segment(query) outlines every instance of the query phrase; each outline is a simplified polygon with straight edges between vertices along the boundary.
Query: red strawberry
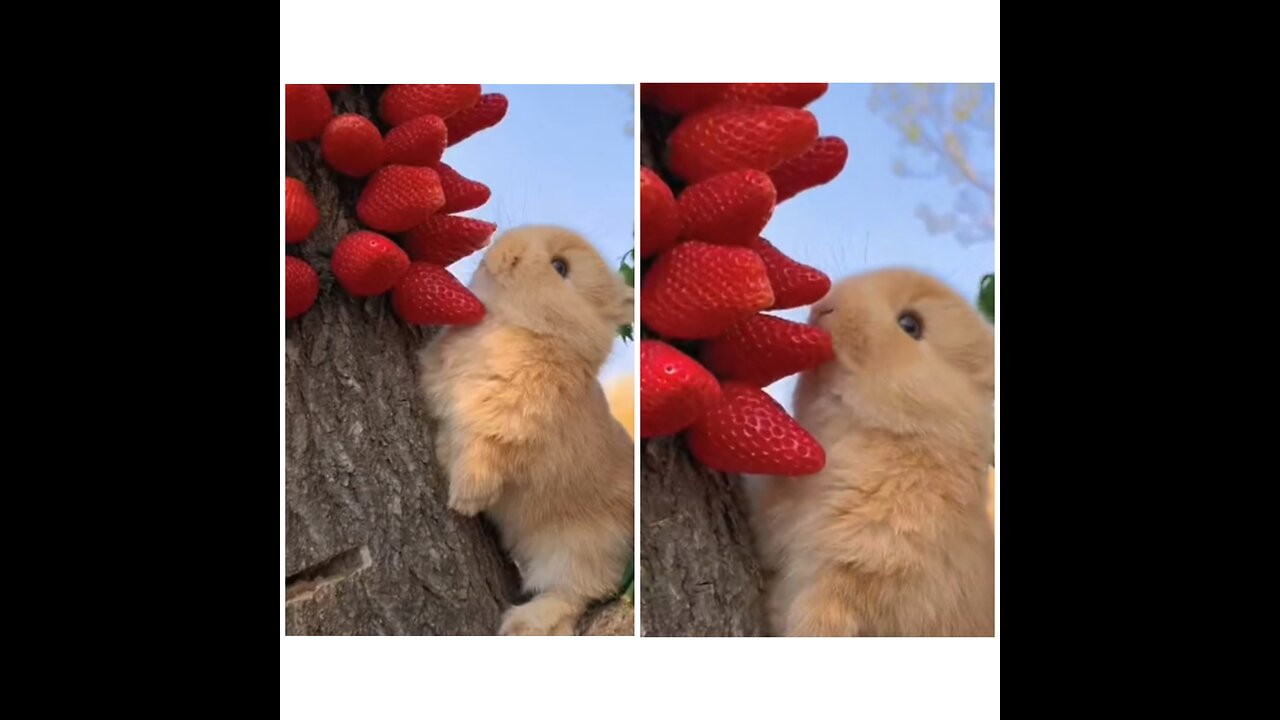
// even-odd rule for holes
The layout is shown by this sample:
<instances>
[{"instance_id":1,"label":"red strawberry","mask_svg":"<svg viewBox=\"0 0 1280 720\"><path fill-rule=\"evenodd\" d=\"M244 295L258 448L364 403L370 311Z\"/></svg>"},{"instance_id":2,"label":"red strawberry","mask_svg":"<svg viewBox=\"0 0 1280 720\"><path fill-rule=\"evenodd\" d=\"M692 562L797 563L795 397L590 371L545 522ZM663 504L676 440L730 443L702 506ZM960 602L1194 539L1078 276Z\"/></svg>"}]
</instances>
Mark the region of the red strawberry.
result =
<instances>
[{"instance_id":1,"label":"red strawberry","mask_svg":"<svg viewBox=\"0 0 1280 720\"><path fill-rule=\"evenodd\" d=\"M436 167L446 200L440 211L442 214L449 213L457 213L477 208L483 205L490 198L490 189L484 184L465 178L450 166L442 162Z\"/></svg>"},{"instance_id":2,"label":"red strawberry","mask_svg":"<svg viewBox=\"0 0 1280 720\"><path fill-rule=\"evenodd\" d=\"M848 147L842 139L833 136L819 138L809 151L798 157L783 163L772 170L769 174L777 190L777 202L781 202L794 196L804 190L830 182L843 170L848 158Z\"/></svg>"},{"instance_id":3,"label":"red strawberry","mask_svg":"<svg viewBox=\"0 0 1280 720\"><path fill-rule=\"evenodd\" d=\"M479 323L484 318L485 310L481 302L449 272L441 267L427 263L414 262L394 290L392 297L393 309L406 322L419 325L467 325Z\"/></svg>"},{"instance_id":4,"label":"red strawberry","mask_svg":"<svg viewBox=\"0 0 1280 720\"><path fill-rule=\"evenodd\" d=\"M285 243L297 243L305 240L317 225L319 217L318 211L313 198L303 182L294 178L285 177Z\"/></svg>"},{"instance_id":5,"label":"red strawberry","mask_svg":"<svg viewBox=\"0 0 1280 720\"><path fill-rule=\"evenodd\" d=\"M707 467L726 472L795 476L811 475L825 467L825 452L815 439L787 414L781 405L762 390L745 384L731 382L723 384L720 402L691 425L684 435L692 455Z\"/></svg>"},{"instance_id":6,"label":"red strawberry","mask_svg":"<svg viewBox=\"0 0 1280 720\"><path fill-rule=\"evenodd\" d=\"M668 145L669 165L673 172L688 182L695 182L722 172L749 168L767 172L781 163L803 154L813 145L818 133L818 124L813 115L805 110L773 106L746 105L726 103L684 118L670 136Z\"/></svg>"},{"instance_id":7,"label":"red strawberry","mask_svg":"<svg viewBox=\"0 0 1280 720\"><path fill-rule=\"evenodd\" d=\"M683 224L682 237L718 244L731 245L743 245L755 239L772 217L775 201L775 190L767 174L757 170L738 170L716 175L689 186L679 196L679 208Z\"/></svg>"},{"instance_id":8,"label":"red strawberry","mask_svg":"<svg viewBox=\"0 0 1280 720\"><path fill-rule=\"evenodd\" d=\"M385 122L394 127L420 116L430 114L446 118L461 110L476 105L481 93L481 85L417 84L419 85L389 85L380 98L379 115Z\"/></svg>"},{"instance_id":9,"label":"red strawberry","mask_svg":"<svg viewBox=\"0 0 1280 720\"><path fill-rule=\"evenodd\" d=\"M322 134L333 113L331 101L323 86L318 84L306 85L287 85L285 89L285 138L289 141L307 141L316 139Z\"/></svg>"},{"instance_id":10,"label":"red strawberry","mask_svg":"<svg viewBox=\"0 0 1280 720\"><path fill-rule=\"evenodd\" d=\"M787 320L775 316L759 314L729 328L723 335L703 343L699 360L722 380L739 381L761 387L769 385L783 378L815 367L834 358L831 336L820 328Z\"/></svg>"},{"instance_id":11,"label":"red strawberry","mask_svg":"<svg viewBox=\"0 0 1280 720\"><path fill-rule=\"evenodd\" d=\"M415 262L425 262L445 267L485 247L496 230L495 224L472 218L450 215L435 215L422 224L417 226L400 238L411 258Z\"/></svg>"},{"instance_id":12,"label":"red strawberry","mask_svg":"<svg viewBox=\"0 0 1280 720\"><path fill-rule=\"evenodd\" d=\"M434 166L440 161L446 145L447 129L444 120L435 115L424 115L406 122L392 129L386 136L387 163L415 166Z\"/></svg>"},{"instance_id":13,"label":"red strawberry","mask_svg":"<svg viewBox=\"0 0 1280 720\"><path fill-rule=\"evenodd\" d=\"M678 433L716 404L720 395L720 387L714 376L690 357L667 344L656 340L641 340L640 345L641 416L641 439Z\"/></svg>"},{"instance_id":14,"label":"red strawberry","mask_svg":"<svg viewBox=\"0 0 1280 720\"><path fill-rule=\"evenodd\" d=\"M339 173L356 178L362 178L382 166L386 158L386 150L382 136L374 124L366 118L357 114L344 114L335 117L328 123L321 139L321 150L324 161Z\"/></svg>"},{"instance_id":15,"label":"red strawberry","mask_svg":"<svg viewBox=\"0 0 1280 720\"><path fill-rule=\"evenodd\" d=\"M468 138L479 131L492 127L503 119L508 109L508 100L504 95L496 93L483 95L474 106L462 110L449 117L446 122L448 129L448 146L452 146Z\"/></svg>"},{"instance_id":16,"label":"red strawberry","mask_svg":"<svg viewBox=\"0 0 1280 720\"><path fill-rule=\"evenodd\" d=\"M285 288L286 292L285 303L285 319L292 319L307 312L312 306L317 298L319 290L319 282L317 274L309 264L295 256L285 256Z\"/></svg>"},{"instance_id":17,"label":"red strawberry","mask_svg":"<svg viewBox=\"0 0 1280 720\"><path fill-rule=\"evenodd\" d=\"M828 89L828 83L730 83L720 95L719 99L765 105L773 105L797 108L802 108L822 96Z\"/></svg>"},{"instance_id":18,"label":"red strawberry","mask_svg":"<svg viewBox=\"0 0 1280 720\"><path fill-rule=\"evenodd\" d=\"M663 180L649 168L640 167L640 206L641 228L640 257L646 258L665 249L675 242L681 230L681 222L679 208L672 192Z\"/></svg>"},{"instance_id":19,"label":"red strawberry","mask_svg":"<svg viewBox=\"0 0 1280 720\"><path fill-rule=\"evenodd\" d=\"M655 105L664 112L672 114L688 114L705 108L717 102L724 91L731 84L725 83L648 83L642 85L642 102Z\"/></svg>"},{"instance_id":20,"label":"red strawberry","mask_svg":"<svg viewBox=\"0 0 1280 720\"><path fill-rule=\"evenodd\" d=\"M327 91L331 92L335 92L345 90L350 86L347 84L324 84L323 86Z\"/></svg>"},{"instance_id":21,"label":"red strawberry","mask_svg":"<svg viewBox=\"0 0 1280 720\"><path fill-rule=\"evenodd\" d=\"M813 267L799 263L786 256L761 236L747 245L757 252L764 264L774 296L774 304L768 309L786 309L804 306L816 302L826 295L832 284L827 275Z\"/></svg>"},{"instance_id":22,"label":"red strawberry","mask_svg":"<svg viewBox=\"0 0 1280 720\"><path fill-rule=\"evenodd\" d=\"M746 248L712 245L695 240L676 245L660 255L643 278L641 291L642 319L649 328L667 337L679 339L700 339L713 337L773 303L773 297L763 263L755 252Z\"/></svg>"},{"instance_id":23,"label":"red strawberry","mask_svg":"<svg viewBox=\"0 0 1280 720\"><path fill-rule=\"evenodd\" d=\"M370 231L356 231L343 238L334 249L331 261L331 269L336 279L349 294L355 297L367 297L379 295L392 289L408 270L410 261L405 251L386 237Z\"/></svg>"},{"instance_id":24,"label":"red strawberry","mask_svg":"<svg viewBox=\"0 0 1280 720\"><path fill-rule=\"evenodd\" d=\"M389 165L375 172L366 183L357 203L357 216L362 223L376 230L387 232L403 232L425 221L443 206L445 199L439 176L432 169L397 165Z\"/></svg>"}]
</instances>

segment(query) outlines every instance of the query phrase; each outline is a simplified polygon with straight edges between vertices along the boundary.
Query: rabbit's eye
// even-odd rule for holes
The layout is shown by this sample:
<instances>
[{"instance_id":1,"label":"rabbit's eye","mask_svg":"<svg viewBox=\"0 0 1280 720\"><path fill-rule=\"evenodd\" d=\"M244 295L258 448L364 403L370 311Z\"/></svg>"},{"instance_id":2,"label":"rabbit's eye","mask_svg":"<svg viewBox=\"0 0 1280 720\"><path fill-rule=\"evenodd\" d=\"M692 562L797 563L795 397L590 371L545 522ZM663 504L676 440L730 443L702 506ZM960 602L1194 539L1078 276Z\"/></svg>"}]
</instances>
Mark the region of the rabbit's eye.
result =
<instances>
[{"instance_id":1,"label":"rabbit's eye","mask_svg":"<svg viewBox=\"0 0 1280 720\"><path fill-rule=\"evenodd\" d=\"M923 323L917 314L912 311L906 311L898 316L898 323L901 329L913 338L917 340L921 339L923 331Z\"/></svg>"},{"instance_id":2,"label":"rabbit's eye","mask_svg":"<svg viewBox=\"0 0 1280 720\"><path fill-rule=\"evenodd\" d=\"M568 267L565 261L559 258L554 258L551 263L554 270L562 277L567 277Z\"/></svg>"}]
</instances>

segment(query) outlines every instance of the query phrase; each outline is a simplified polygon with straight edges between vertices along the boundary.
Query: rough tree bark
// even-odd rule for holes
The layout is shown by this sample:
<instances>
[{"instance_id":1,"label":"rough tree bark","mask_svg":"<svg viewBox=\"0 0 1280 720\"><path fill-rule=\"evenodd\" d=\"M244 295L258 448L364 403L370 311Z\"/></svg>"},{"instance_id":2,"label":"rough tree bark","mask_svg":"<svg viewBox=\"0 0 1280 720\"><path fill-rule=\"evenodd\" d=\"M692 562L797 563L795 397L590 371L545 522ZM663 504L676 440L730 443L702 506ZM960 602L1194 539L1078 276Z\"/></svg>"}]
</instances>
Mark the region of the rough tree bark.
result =
<instances>
[{"instance_id":1,"label":"rough tree bark","mask_svg":"<svg viewBox=\"0 0 1280 720\"><path fill-rule=\"evenodd\" d=\"M361 300L352 298L337 286L328 270L332 249L343 236L359 228L353 211L362 183L335 174L320 161L318 143L287 143L286 174L304 182L315 197L321 221L308 240L286 250L310 262L321 278L320 296L308 314L286 323L286 542L286 633L295 634L492 635L508 605L521 601L517 571L501 551L493 528L482 520L461 517L447 509L447 482L434 457L433 428L418 386L416 352L436 330L410 327L394 316L388 296ZM633 634L632 608L620 600L596 607L579 625L579 634ZM365 85L334 95L335 113L356 112L372 118L383 86Z\"/></svg>"},{"instance_id":2,"label":"rough tree bark","mask_svg":"<svg viewBox=\"0 0 1280 720\"><path fill-rule=\"evenodd\" d=\"M641 633L647 636L755 636L766 635L763 582L747 517L746 497L740 477L707 470L690 458L681 440L668 438L645 441L641 449ZM678 192L682 184L662 166L664 143L674 121L645 106L642 110L641 140L642 162L659 174Z\"/></svg>"}]
</instances>

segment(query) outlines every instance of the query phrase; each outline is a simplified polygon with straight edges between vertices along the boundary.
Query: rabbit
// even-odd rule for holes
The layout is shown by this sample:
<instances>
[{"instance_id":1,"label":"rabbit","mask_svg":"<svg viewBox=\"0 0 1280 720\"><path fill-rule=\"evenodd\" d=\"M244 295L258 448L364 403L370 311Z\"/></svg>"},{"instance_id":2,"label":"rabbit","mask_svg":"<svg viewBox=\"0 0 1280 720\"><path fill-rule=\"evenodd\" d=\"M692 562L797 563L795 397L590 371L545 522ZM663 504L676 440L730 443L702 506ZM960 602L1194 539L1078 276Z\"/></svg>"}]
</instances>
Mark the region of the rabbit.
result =
<instances>
[{"instance_id":1,"label":"rabbit","mask_svg":"<svg viewBox=\"0 0 1280 720\"><path fill-rule=\"evenodd\" d=\"M498 528L504 547L521 571L523 589L534 597L504 613L499 635L570 635L587 606L617 590L633 552L634 502L633 442L612 414L597 376L610 351L619 326L633 321L634 292L587 241L568 230L546 225L512 229L497 239L484 256L469 286L486 308L485 318L477 325L444 329L420 352L421 386L438 421L437 455L448 475L450 509L469 517L483 512Z\"/></svg>"},{"instance_id":2,"label":"rabbit","mask_svg":"<svg viewBox=\"0 0 1280 720\"><path fill-rule=\"evenodd\" d=\"M836 358L799 376L793 398L796 419L823 445L828 460L822 472L803 478L755 478L753 521L767 578L769 623L775 634L794 636L994 636L994 535L987 513L987 492L994 437L995 352L993 330L969 303L937 280L912 270L882 270L845 279L811 308L809 322L831 333Z\"/></svg>"}]
</instances>

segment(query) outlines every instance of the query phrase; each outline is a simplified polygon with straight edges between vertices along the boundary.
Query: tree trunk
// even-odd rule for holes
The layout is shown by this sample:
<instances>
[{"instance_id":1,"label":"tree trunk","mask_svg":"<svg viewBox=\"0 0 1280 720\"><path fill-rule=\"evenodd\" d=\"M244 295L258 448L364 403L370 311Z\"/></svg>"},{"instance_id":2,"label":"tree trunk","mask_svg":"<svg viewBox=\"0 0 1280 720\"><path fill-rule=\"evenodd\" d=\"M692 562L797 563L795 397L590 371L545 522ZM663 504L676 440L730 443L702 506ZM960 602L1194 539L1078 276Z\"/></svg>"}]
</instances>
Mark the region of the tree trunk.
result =
<instances>
[{"instance_id":1,"label":"tree trunk","mask_svg":"<svg viewBox=\"0 0 1280 720\"><path fill-rule=\"evenodd\" d=\"M757 636L766 634L763 581L748 520L745 492L740 477L711 471L695 463L679 439L665 438L643 442L641 453L641 553L642 633L647 636ZM681 185L663 166L663 147L675 121L647 107L642 108L642 162L665 179L678 194Z\"/></svg>"},{"instance_id":2,"label":"tree trunk","mask_svg":"<svg viewBox=\"0 0 1280 720\"><path fill-rule=\"evenodd\" d=\"M320 210L320 223L307 241L287 249L310 263L321 277L321 293L309 313L286 323L286 469L286 633L295 634L491 635L497 631L503 610L520 600L518 572L501 550L494 529L483 520L465 518L446 509L447 482L434 457L433 427L419 387L416 353L436 330L409 327L392 312L389 296L354 299L336 284L327 268L332 249L343 236L359 228L353 209L363 183L337 175L320 161L318 142L286 144L286 174L307 184ZM632 610L625 601L615 601L596 608L578 625L581 634L632 634ZM378 121L374 111L383 86L364 85L334 95L335 113L356 112Z\"/></svg>"},{"instance_id":3,"label":"tree trunk","mask_svg":"<svg viewBox=\"0 0 1280 720\"><path fill-rule=\"evenodd\" d=\"M757 636L767 634L764 623L763 582L752 541L741 478L704 469L689 457L681 442L670 437L646 441L642 449L641 504L641 551L642 633L647 636Z\"/></svg>"}]
</instances>

